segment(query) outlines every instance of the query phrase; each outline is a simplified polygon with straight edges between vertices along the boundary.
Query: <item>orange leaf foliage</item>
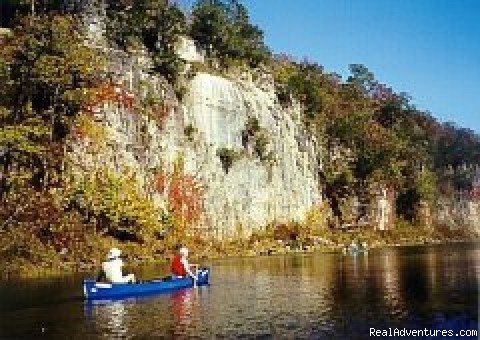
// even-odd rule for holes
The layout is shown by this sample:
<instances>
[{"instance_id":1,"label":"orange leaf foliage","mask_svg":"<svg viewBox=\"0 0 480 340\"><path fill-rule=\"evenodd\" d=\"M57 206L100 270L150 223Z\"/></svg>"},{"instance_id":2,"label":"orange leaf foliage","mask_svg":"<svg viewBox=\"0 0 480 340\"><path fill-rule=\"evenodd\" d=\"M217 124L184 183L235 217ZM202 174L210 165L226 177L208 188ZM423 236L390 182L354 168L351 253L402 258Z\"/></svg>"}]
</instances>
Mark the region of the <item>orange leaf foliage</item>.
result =
<instances>
[{"instance_id":1,"label":"orange leaf foliage","mask_svg":"<svg viewBox=\"0 0 480 340\"><path fill-rule=\"evenodd\" d=\"M152 112L155 120L158 122L161 127L164 127L166 121L172 108L167 104L163 103L162 104L158 104L153 106L152 108Z\"/></svg>"},{"instance_id":2,"label":"orange leaf foliage","mask_svg":"<svg viewBox=\"0 0 480 340\"><path fill-rule=\"evenodd\" d=\"M157 191L165 195L168 199L168 204L169 208L176 218L184 220L189 224L191 224L199 221L204 211L204 189L203 187L194 176L175 173L169 173L161 172L156 175L155 182L155 187Z\"/></svg>"},{"instance_id":3,"label":"orange leaf foliage","mask_svg":"<svg viewBox=\"0 0 480 340\"><path fill-rule=\"evenodd\" d=\"M86 111L91 113L95 111L95 109L102 105L104 103L116 103L128 108L132 108L135 103L135 95L131 92L124 88L123 86L110 83L111 84L105 84L93 90L93 94L92 99L85 107Z\"/></svg>"}]
</instances>

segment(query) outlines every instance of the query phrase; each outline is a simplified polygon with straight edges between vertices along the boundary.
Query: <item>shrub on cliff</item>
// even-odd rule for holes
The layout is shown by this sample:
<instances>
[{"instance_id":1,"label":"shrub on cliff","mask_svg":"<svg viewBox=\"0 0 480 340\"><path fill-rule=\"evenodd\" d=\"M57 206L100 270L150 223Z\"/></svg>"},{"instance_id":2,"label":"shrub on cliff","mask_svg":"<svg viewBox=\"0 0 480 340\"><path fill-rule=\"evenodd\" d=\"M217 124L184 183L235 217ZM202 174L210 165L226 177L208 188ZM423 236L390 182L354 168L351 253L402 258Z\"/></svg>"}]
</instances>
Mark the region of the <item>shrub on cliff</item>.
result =
<instances>
[{"instance_id":1,"label":"shrub on cliff","mask_svg":"<svg viewBox=\"0 0 480 340\"><path fill-rule=\"evenodd\" d=\"M186 125L184 129L184 134L188 141L192 143L194 142L195 136L198 132L198 129L191 123L190 123Z\"/></svg>"},{"instance_id":2,"label":"shrub on cliff","mask_svg":"<svg viewBox=\"0 0 480 340\"><path fill-rule=\"evenodd\" d=\"M272 168L276 161L274 153L272 150L269 150L270 140L269 133L266 129L261 127L257 117L249 117L244 128L241 133L242 139L242 144L244 148L248 148L249 145L251 145L254 153L259 160L267 167L268 175L268 179L271 180L273 174L272 172Z\"/></svg>"},{"instance_id":3,"label":"shrub on cliff","mask_svg":"<svg viewBox=\"0 0 480 340\"><path fill-rule=\"evenodd\" d=\"M223 170L224 168L225 173L228 173L230 169L233 165L236 160L240 159L241 155L241 152L233 149L232 148L222 147L217 150L217 156L219 157L222 164Z\"/></svg>"}]
</instances>

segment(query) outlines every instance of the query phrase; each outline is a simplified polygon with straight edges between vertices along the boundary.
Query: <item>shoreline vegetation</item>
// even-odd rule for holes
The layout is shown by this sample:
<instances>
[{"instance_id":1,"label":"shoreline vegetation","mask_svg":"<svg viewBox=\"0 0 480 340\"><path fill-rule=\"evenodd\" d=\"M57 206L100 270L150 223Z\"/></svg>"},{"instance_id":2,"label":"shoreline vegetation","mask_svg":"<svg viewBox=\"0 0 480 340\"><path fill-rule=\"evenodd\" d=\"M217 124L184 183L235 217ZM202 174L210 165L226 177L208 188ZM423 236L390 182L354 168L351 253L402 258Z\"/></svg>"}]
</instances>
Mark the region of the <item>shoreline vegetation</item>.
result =
<instances>
[{"instance_id":1,"label":"shoreline vegetation","mask_svg":"<svg viewBox=\"0 0 480 340\"><path fill-rule=\"evenodd\" d=\"M272 229L254 233L251 237L220 241L213 239L191 237L187 240L187 244L190 248L192 261L199 262L230 258L234 258L317 253L336 253L350 256L343 251L353 242L366 242L368 250L395 247L480 242L480 236L473 231L465 228L460 228L453 230L446 228L427 228L404 224L399 227L386 231L362 230L354 230L347 232L336 230L324 230L297 238L279 238ZM94 273L99 269L106 253L111 246L120 247L126 256L125 260L128 267L137 267L145 265L162 264L167 265L174 253L173 249L164 249L164 242L155 242L143 245L133 242L119 242L111 238L100 238L96 237L79 246L89 250L84 252L85 257L73 259L74 254L52 252L47 250L37 254L39 261L29 261L22 257L18 257L7 262L0 260L0 279L17 278L37 278L70 275L77 273ZM96 251L92 249L91 242L97 245Z\"/></svg>"}]
</instances>

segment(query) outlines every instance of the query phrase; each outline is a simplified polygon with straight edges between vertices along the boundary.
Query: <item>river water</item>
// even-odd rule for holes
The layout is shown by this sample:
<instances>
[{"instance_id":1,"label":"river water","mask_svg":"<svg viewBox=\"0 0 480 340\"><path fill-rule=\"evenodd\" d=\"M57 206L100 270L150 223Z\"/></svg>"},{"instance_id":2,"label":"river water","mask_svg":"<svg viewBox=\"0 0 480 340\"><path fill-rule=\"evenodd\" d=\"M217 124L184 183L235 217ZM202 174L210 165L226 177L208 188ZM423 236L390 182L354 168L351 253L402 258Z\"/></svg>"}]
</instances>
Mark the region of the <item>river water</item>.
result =
<instances>
[{"instance_id":1,"label":"river water","mask_svg":"<svg viewBox=\"0 0 480 340\"><path fill-rule=\"evenodd\" d=\"M480 244L458 244L452 245L394 248L371 251L367 256L345 256L334 254L293 255L223 260L212 263L212 282L210 286L184 290L169 294L97 304L86 304L81 297L81 276L52 279L16 280L0 282L0 339L32 338L39 339L201 338L206 339L219 338L304 339L356 339L369 338L370 327L380 330L392 328L408 329L478 330L480 266ZM162 273L162 268L150 267L136 269L137 274L145 278L155 277Z\"/></svg>"}]
</instances>

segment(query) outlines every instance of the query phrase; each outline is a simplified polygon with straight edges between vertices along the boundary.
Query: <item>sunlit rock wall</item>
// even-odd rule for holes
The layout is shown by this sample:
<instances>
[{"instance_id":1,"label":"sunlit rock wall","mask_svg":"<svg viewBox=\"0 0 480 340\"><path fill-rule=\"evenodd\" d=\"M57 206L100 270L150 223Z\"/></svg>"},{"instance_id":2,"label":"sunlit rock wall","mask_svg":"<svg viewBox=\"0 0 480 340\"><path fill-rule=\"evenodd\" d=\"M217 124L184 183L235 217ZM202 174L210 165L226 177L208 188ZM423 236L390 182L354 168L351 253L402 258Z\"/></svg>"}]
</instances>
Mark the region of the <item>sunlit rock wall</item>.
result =
<instances>
[{"instance_id":1,"label":"sunlit rock wall","mask_svg":"<svg viewBox=\"0 0 480 340\"><path fill-rule=\"evenodd\" d=\"M198 131L195 142L183 146L187 171L197 174L207 188L205 209L210 222L228 234L234 233L239 224L250 230L274 221L301 220L309 209L321 200L318 182L316 176L315 143L305 135L300 119L300 107L283 108L278 104L274 90L262 90L252 82L247 80L234 81L206 74L199 74L190 82L190 90L182 103L184 124L192 124ZM268 131L268 150L272 152L275 160L273 165L264 164L256 156L252 149L247 146L245 154L233 163L227 174L217 154L220 148L243 150L242 135L248 120L256 117L260 126Z\"/></svg>"},{"instance_id":2,"label":"sunlit rock wall","mask_svg":"<svg viewBox=\"0 0 480 340\"><path fill-rule=\"evenodd\" d=\"M181 37L177 43L176 50L178 56L186 61L190 62L194 62L203 63L205 58L203 53L196 45L194 41L185 37Z\"/></svg>"},{"instance_id":3,"label":"sunlit rock wall","mask_svg":"<svg viewBox=\"0 0 480 340\"><path fill-rule=\"evenodd\" d=\"M164 209L168 208L168 198L154 191L154 169L172 173L175 160L184 159L184 172L195 177L204 189L204 216L197 226L210 227L215 236L224 237L244 235L271 222L301 221L309 209L322 201L317 177L316 144L307 134L300 119L301 107L295 104L285 109L278 103L272 80L266 75L253 78L248 72L232 80L204 73L197 74L186 83L187 92L181 101L177 100L171 88L162 80L143 71L149 62L144 58L133 60L118 53L112 58L119 81L115 91L131 91L138 101L146 96L146 88L163 98L168 107L168 113L163 124L141 113L138 108L109 103L105 103L95 109L93 115L95 120L104 127L107 133L105 144L101 149L93 152L89 141L81 140L72 141L70 148L70 165L74 173L80 176L90 173L95 169L107 168L119 173L127 170L135 174L137 187ZM242 135L248 120L256 119L267 137L265 150L272 155L272 161L268 163L260 160L251 144L245 144ZM223 148L234 150L238 155L227 172L217 153ZM191 128L194 132L187 136L185 127Z\"/></svg>"}]
</instances>

